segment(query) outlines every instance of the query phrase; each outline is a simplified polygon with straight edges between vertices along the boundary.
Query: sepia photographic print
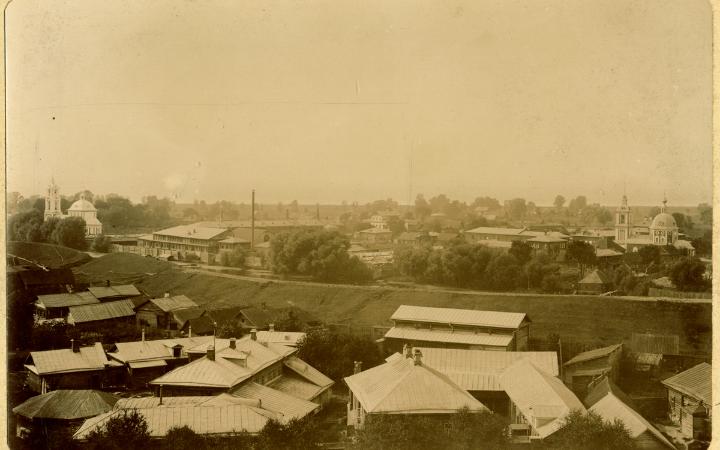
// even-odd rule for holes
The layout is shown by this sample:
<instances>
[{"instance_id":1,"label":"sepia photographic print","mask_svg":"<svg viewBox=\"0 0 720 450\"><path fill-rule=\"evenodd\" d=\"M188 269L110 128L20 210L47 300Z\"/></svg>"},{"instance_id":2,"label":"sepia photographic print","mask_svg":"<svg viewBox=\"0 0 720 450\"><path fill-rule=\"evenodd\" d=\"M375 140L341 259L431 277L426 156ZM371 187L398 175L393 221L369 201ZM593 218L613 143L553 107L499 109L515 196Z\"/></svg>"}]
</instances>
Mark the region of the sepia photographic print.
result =
<instances>
[{"instance_id":1,"label":"sepia photographic print","mask_svg":"<svg viewBox=\"0 0 720 450\"><path fill-rule=\"evenodd\" d=\"M9 449L68 450L344 449L349 450L689 450L713 448L712 342L713 218L713 4L699 0L153 0L11 0L4 9L6 276L5 290L6 444Z\"/></svg>"}]
</instances>

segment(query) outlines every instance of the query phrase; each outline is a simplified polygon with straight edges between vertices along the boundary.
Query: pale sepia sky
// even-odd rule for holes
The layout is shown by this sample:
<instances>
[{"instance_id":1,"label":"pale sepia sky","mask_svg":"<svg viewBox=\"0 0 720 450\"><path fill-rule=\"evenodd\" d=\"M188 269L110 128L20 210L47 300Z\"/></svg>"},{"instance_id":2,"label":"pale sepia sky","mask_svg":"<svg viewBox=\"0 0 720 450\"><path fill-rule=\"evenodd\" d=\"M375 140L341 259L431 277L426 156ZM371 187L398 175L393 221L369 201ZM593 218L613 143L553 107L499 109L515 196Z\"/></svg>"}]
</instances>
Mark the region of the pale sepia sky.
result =
<instances>
[{"instance_id":1,"label":"pale sepia sky","mask_svg":"<svg viewBox=\"0 0 720 450\"><path fill-rule=\"evenodd\" d=\"M7 62L8 188L27 195L43 192L53 174L65 195L87 188L96 193L119 193L137 200L145 194L192 199L248 201L250 188L257 188L259 201L333 202L393 198L404 203L420 192L430 196L441 192L466 201L483 194L501 198L521 197L548 205L558 192L568 197L582 194L603 204L618 204L625 183L632 204L658 204L666 190L671 205L693 205L711 199L712 171L711 126L711 12L709 2L697 0L481 0L463 1L419 0L237 1L15 0L7 8Z\"/></svg>"}]
</instances>

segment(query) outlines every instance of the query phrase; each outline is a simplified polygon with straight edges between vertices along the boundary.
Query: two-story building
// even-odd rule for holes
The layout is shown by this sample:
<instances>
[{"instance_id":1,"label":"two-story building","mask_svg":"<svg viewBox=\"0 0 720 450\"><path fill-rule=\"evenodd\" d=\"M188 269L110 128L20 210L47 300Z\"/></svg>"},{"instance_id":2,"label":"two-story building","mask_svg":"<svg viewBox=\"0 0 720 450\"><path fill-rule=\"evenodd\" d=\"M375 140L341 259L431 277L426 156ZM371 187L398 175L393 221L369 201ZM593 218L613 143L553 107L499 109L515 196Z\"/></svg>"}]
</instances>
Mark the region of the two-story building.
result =
<instances>
[{"instance_id":1,"label":"two-story building","mask_svg":"<svg viewBox=\"0 0 720 450\"><path fill-rule=\"evenodd\" d=\"M433 347L484 350L515 351L523 351L528 349L530 320L525 313L471 310L402 305L390 317L394 325L384 336L384 347L390 352L401 351L405 344L415 347Z\"/></svg>"},{"instance_id":2,"label":"two-story building","mask_svg":"<svg viewBox=\"0 0 720 450\"><path fill-rule=\"evenodd\" d=\"M171 257L181 260L193 255L206 263L213 263L220 249L220 242L232 237L232 230L226 228L204 227L197 224L190 225L182 225L156 231L149 235L145 235L138 238L138 250L141 255Z\"/></svg>"}]
</instances>

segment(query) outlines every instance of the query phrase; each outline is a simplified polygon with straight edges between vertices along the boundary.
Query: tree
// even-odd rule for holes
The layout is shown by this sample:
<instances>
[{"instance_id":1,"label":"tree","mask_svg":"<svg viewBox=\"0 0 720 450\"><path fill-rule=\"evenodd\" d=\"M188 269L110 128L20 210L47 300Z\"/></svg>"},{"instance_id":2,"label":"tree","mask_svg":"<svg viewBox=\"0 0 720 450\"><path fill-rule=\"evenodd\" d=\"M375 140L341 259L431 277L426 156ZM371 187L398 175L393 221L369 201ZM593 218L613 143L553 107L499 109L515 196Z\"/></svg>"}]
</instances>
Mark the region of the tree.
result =
<instances>
[{"instance_id":1,"label":"tree","mask_svg":"<svg viewBox=\"0 0 720 450\"><path fill-rule=\"evenodd\" d=\"M513 241L509 250L509 253L517 259L520 265L524 265L529 262L532 256L532 249L530 245L526 242L522 241Z\"/></svg>"},{"instance_id":2,"label":"tree","mask_svg":"<svg viewBox=\"0 0 720 450\"><path fill-rule=\"evenodd\" d=\"M580 269L580 277L584 276L584 270L587 265L593 265L596 261L596 255L594 247L590 244L583 241L572 241L568 244L566 254L567 258L576 262Z\"/></svg>"},{"instance_id":3,"label":"tree","mask_svg":"<svg viewBox=\"0 0 720 450\"><path fill-rule=\"evenodd\" d=\"M43 234L42 230L43 220L43 213L34 209L29 210L31 211L18 213L10 217L8 221L8 238L15 241L38 242L43 241Z\"/></svg>"},{"instance_id":4,"label":"tree","mask_svg":"<svg viewBox=\"0 0 720 450\"><path fill-rule=\"evenodd\" d=\"M691 242L698 256L712 256L712 230L707 230L702 237L697 238L692 240Z\"/></svg>"},{"instance_id":5,"label":"tree","mask_svg":"<svg viewBox=\"0 0 720 450\"><path fill-rule=\"evenodd\" d=\"M85 238L86 223L82 217L72 216L63 219L58 223L54 230L53 240L59 245L85 251L87 245Z\"/></svg>"},{"instance_id":6,"label":"tree","mask_svg":"<svg viewBox=\"0 0 720 450\"><path fill-rule=\"evenodd\" d=\"M94 450L122 450L130 448L144 448L150 445L150 437L148 429L148 425L143 416L135 410L124 410L123 412L109 419L102 428L96 429L89 433L87 443L87 448Z\"/></svg>"},{"instance_id":7,"label":"tree","mask_svg":"<svg viewBox=\"0 0 720 450\"><path fill-rule=\"evenodd\" d=\"M706 203L702 203L698 205L698 210L700 217L700 221L705 225L712 225L713 217L713 211L712 207Z\"/></svg>"},{"instance_id":8,"label":"tree","mask_svg":"<svg viewBox=\"0 0 720 450\"><path fill-rule=\"evenodd\" d=\"M319 448L318 442L320 438L320 429L317 422L310 416L299 419L293 419L286 424L282 424L275 420L268 421L259 434L255 448L257 450L274 450L278 449L295 450L301 450Z\"/></svg>"},{"instance_id":9,"label":"tree","mask_svg":"<svg viewBox=\"0 0 720 450\"><path fill-rule=\"evenodd\" d=\"M565 418L563 427L544 442L547 448L551 450L630 450L636 448L635 443L631 437L629 431L621 421L608 422L594 412L583 413L575 409Z\"/></svg>"},{"instance_id":10,"label":"tree","mask_svg":"<svg viewBox=\"0 0 720 450\"><path fill-rule=\"evenodd\" d=\"M164 440L164 447L170 450L196 450L204 447L204 443L202 437L197 435L192 429L187 426L177 427L169 429Z\"/></svg>"},{"instance_id":11,"label":"tree","mask_svg":"<svg viewBox=\"0 0 720 450\"><path fill-rule=\"evenodd\" d=\"M550 274L556 274L560 271L560 266L552 261L552 258L548 255L544 253L539 253L530 260L525 266L525 272L529 286L530 287L539 287L546 276Z\"/></svg>"},{"instance_id":12,"label":"tree","mask_svg":"<svg viewBox=\"0 0 720 450\"><path fill-rule=\"evenodd\" d=\"M220 257L220 263L222 266L235 267L239 268L244 266L246 255L245 251L239 247L231 251L225 251L221 252Z\"/></svg>"},{"instance_id":13,"label":"tree","mask_svg":"<svg viewBox=\"0 0 720 450\"><path fill-rule=\"evenodd\" d=\"M612 213L605 208L598 208L594 210L595 214L595 220L602 225L604 225L613 220L613 216Z\"/></svg>"},{"instance_id":14,"label":"tree","mask_svg":"<svg viewBox=\"0 0 720 450\"><path fill-rule=\"evenodd\" d=\"M488 265L485 272L486 278L486 282L490 288L497 290L504 291L512 290L522 283L522 270L518 261L515 257L509 254L499 254L494 256Z\"/></svg>"},{"instance_id":15,"label":"tree","mask_svg":"<svg viewBox=\"0 0 720 450\"><path fill-rule=\"evenodd\" d=\"M676 212L671 214L675 220L678 227L681 232L687 232L693 228L692 218L681 213Z\"/></svg>"},{"instance_id":16,"label":"tree","mask_svg":"<svg viewBox=\"0 0 720 450\"><path fill-rule=\"evenodd\" d=\"M656 264L660 262L661 254L660 248L656 246L649 245L643 247L639 249L637 253L640 260L640 263L646 267L646 271L651 265Z\"/></svg>"},{"instance_id":17,"label":"tree","mask_svg":"<svg viewBox=\"0 0 720 450\"><path fill-rule=\"evenodd\" d=\"M527 207L525 199L521 198L514 198L516 199L509 200L506 204L506 212L508 216L512 219L517 220L523 218L525 215Z\"/></svg>"},{"instance_id":18,"label":"tree","mask_svg":"<svg viewBox=\"0 0 720 450\"><path fill-rule=\"evenodd\" d=\"M553 203L555 207L559 210L563 207L566 201L565 197L561 195L557 195L555 198Z\"/></svg>"},{"instance_id":19,"label":"tree","mask_svg":"<svg viewBox=\"0 0 720 450\"><path fill-rule=\"evenodd\" d=\"M405 223L403 220L396 217L391 217L388 223L388 228L392 233L393 236L397 236L405 231Z\"/></svg>"},{"instance_id":20,"label":"tree","mask_svg":"<svg viewBox=\"0 0 720 450\"><path fill-rule=\"evenodd\" d=\"M508 424L506 420L503 416L486 411L478 413L469 412L468 408L463 408L457 414L453 414L450 423L450 429L454 431L448 448L456 450L469 450L486 448L489 449L502 449L508 446L507 428Z\"/></svg>"},{"instance_id":21,"label":"tree","mask_svg":"<svg viewBox=\"0 0 720 450\"><path fill-rule=\"evenodd\" d=\"M579 196L569 202L568 208L571 214L576 214L584 209L587 205L587 200L585 196Z\"/></svg>"},{"instance_id":22,"label":"tree","mask_svg":"<svg viewBox=\"0 0 720 450\"><path fill-rule=\"evenodd\" d=\"M41 238L43 242L47 242L49 243L53 242L53 236L56 229L61 220L60 218L56 217L49 217L41 224L40 229Z\"/></svg>"},{"instance_id":23,"label":"tree","mask_svg":"<svg viewBox=\"0 0 720 450\"><path fill-rule=\"evenodd\" d=\"M104 253L109 252L111 247L112 243L111 239L103 234L99 234L101 235L96 236L93 242L92 248L97 252Z\"/></svg>"},{"instance_id":24,"label":"tree","mask_svg":"<svg viewBox=\"0 0 720 450\"><path fill-rule=\"evenodd\" d=\"M704 265L698 258L683 258L671 267L669 276L671 280L680 291L704 291L710 287L710 281L706 279L704 275L706 270Z\"/></svg>"},{"instance_id":25,"label":"tree","mask_svg":"<svg viewBox=\"0 0 720 450\"><path fill-rule=\"evenodd\" d=\"M313 329L308 332L304 340L299 346L298 357L339 383L344 377L352 374L355 360L362 362L364 368L370 368L382 363L383 359L374 341L367 337L347 334L334 333L326 329Z\"/></svg>"},{"instance_id":26,"label":"tree","mask_svg":"<svg viewBox=\"0 0 720 450\"><path fill-rule=\"evenodd\" d=\"M303 325L295 312L291 309L278 320L275 321L275 329L279 331L296 332L301 332L303 329Z\"/></svg>"}]
</instances>

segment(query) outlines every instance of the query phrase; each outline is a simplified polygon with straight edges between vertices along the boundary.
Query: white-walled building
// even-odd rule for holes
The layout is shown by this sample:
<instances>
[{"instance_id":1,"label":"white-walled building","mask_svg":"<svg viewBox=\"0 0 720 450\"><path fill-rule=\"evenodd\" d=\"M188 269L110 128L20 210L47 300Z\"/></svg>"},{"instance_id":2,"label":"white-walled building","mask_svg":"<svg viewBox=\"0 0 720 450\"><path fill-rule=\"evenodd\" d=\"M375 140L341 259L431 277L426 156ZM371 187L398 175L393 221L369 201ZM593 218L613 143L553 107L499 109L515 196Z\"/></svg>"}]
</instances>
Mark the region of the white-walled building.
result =
<instances>
[{"instance_id":1,"label":"white-walled building","mask_svg":"<svg viewBox=\"0 0 720 450\"><path fill-rule=\"evenodd\" d=\"M59 192L59 188L55 183L53 179L46 193L45 203L44 220L55 217L61 219L69 217L81 217L86 222L86 236L93 237L102 234L102 224L97 218L97 210L91 202L85 199L83 195L71 205L66 214L63 214L61 206L61 197Z\"/></svg>"}]
</instances>

